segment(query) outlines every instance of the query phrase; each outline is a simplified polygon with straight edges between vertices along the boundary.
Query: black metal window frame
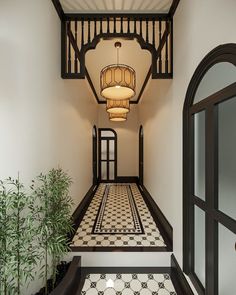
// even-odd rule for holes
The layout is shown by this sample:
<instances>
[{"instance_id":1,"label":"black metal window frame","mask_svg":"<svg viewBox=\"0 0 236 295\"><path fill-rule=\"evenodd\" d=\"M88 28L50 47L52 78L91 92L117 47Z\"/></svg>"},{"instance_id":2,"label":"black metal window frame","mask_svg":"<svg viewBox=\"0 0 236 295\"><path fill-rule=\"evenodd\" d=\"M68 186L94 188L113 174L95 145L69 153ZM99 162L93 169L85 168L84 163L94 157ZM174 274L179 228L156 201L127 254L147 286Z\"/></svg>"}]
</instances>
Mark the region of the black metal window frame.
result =
<instances>
[{"instance_id":1,"label":"black metal window frame","mask_svg":"<svg viewBox=\"0 0 236 295\"><path fill-rule=\"evenodd\" d=\"M207 71L217 63L228 62L236 66L236 44L226 44L217 47L206 56L199 65L194 74L190 82L186 95L183 113L183 236L183 265L184 271L191 279L199 294L218 295L218 225L221 224L231 231L236 234L236 221L222 212L218 208L218 112L218 104L236 96L236 82L215 93L193 105L194 98L199 85ZM205 128L205 160L205 173L206 199L205 201L194 195L194 114L204 110L206 117ZM205 247L206 259L206 283L204 288L194 271L195 267L194 262L194 207L196 206L205 212L205 217L206 243Z\"/></svg>"},{"instance_id":2,"label":"black metal window frame","mask_svg":"<svg viewBox=\"0 0 236 295\"><path fill-rule=\"evenodd\" d=\"M115 130L110 128L99 128L98 131L99 136L98 153L99 163L98 167L99 173L99 182L115 182L117 178L117 134ZM110 162L114 162L114 180L109 180L109 178L106 180L102 180L101 176L102 174L102 167L101 163L103 162L107 162L107 176L109 176L109 165ZM108 145L107 146L107 156L106 160L103 160L101 157L101 146L102 140L106 140ZM114 146L115 150L114 155L114 160L110 160L109 157L109 141L112 140L114 141ZM102 131L109 131L113 132L114 136L115 137L112 137L102 136Z\"/></svg>"}]
</instances>

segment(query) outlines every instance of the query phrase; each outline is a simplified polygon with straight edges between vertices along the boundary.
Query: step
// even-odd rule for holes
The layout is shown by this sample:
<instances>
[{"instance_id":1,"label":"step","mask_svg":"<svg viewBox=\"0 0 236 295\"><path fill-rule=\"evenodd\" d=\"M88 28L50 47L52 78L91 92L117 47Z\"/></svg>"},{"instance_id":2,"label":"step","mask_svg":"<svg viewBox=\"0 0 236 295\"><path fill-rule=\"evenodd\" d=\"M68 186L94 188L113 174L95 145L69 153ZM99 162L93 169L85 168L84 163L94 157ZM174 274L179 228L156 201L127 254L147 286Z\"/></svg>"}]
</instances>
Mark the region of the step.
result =
<instances>
[{"instance_id":1,"label":"step","mask_svg":"<svg viewBox=\"0 0 236 295\"><path fill-rule=\"evenodd\" d=\"M194 295L173 254L171 257L171 267L133 267L87 267L81 266L81 259L77 256L73 258L68 271L63 280L51 294L52 295Z\"/></svg>"},{"instance_id":2,"label":"step","mask_svg":"<svg viewBox=\"0 0 236 295\"><path fill-rule=\"evenodd\" d=\"M81 256L83 260L83 267L109 267L113 266L120 267L126 267L130 266L139 267L155 267L158 265L170 266L170 261L171 253L169 252L161 253L163 252L138 252L140 253L132 252L69 252L65 258L67 262L72 260L76 256Z\"/></svg>"}]
</instances>

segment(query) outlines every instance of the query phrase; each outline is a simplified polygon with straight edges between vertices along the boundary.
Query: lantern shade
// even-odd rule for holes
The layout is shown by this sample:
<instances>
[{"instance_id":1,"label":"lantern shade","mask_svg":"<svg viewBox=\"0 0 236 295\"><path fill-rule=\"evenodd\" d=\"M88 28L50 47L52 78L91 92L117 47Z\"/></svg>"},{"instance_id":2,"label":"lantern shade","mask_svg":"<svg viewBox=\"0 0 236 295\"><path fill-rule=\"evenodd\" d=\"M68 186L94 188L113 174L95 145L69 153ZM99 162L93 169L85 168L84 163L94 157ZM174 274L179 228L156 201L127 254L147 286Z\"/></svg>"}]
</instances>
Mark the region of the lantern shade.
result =
<instances>
[{"instance_id":1,"label":"lantern shade","mask_svg":"<svg viewBox=\"0 0 236 295\"><path fill-rule=\"evenodd\" d=\"M110 121L117 122L123 122L127 120L127 114L123 113L122 115L122 113L116 114L110 113L109 116Z\"/></svg>"},{"instance_id":2,"label":"lantern shade","mask_svg":"<svg viewBox=\"0 0 236 295\"><path fill-rule=\"evenodd\" d=\"M136 81L136 77L134 69L126 65L120 64L113 64L115 65L110 65L102 69L100 78L101 88L101 94L104 98L109 99L119 99L117 100L126 99L131 99L135 94Z\"/></svg>"},{"instance_id":3,"label":"lantern shade","mask_svg":"<svg viewBox=\"0 0 236 295\"><path fill-rule=\"evenodd\" d=\"M107 101L107 105L106 109L108 113L113 113L117 114L124 113L128 113L130 110L130 105L129 100L114 100L108 99Z\"/></svg>"}]
</instances>

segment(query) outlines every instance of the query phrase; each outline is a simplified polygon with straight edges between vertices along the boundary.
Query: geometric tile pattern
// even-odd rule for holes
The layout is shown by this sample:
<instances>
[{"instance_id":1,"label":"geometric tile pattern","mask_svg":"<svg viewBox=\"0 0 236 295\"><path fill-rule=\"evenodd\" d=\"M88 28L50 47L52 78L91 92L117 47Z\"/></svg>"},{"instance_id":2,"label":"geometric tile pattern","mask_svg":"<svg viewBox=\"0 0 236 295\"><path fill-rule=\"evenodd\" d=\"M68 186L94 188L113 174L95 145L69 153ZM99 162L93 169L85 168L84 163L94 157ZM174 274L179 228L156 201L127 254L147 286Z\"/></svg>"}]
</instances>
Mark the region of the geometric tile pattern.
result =
<instances>
[{"instance_id":1,"label":"geometric tile pattern","mask_svg":"<svg viewBox=\"0 0 236 295\"><path fill-rule=\"evenodd\" d=\"M70 246L81 247L167 247L154 220L139 190L138 186L134 183L130 184L125 184L131 188L132 193L144 232L143 234L93 234L93 229L96 218L102 201L107 184L101 183L98 187L94 196L74 236ZM119 222L122 226L123 220L116 220L115 228ZM118 189L117 193L118 195L119 191Z\"/></svg>"},{"instance_id":2,"label":"geometric tile pattern","mask_svg":"<svg viewBox=\"0 0 236 295\"><path fill-rule=\"evenodd\" d=\"M97 217L94 225L93 232L95 234L103 234L101 233L110 234L118 233L127 234L131 233L138 234L143 233L143 229L137 208L132 193L132 191L129 185L115 184L107 184L104 193Z\"/></svg>"},{"instance_id":3,"label":"geometric tile pattern","mask_svg":"<svg viewBox=\"0 0 236 295\"><path fill-rule=\"evenodd\" d=\"M169 274L157 274L153 273L143 274L136 273L128 274L127 273L123 274L88 274L86 277L81 294L82 295L177 295L173 285Z\"/></svg>"}]
</instances>

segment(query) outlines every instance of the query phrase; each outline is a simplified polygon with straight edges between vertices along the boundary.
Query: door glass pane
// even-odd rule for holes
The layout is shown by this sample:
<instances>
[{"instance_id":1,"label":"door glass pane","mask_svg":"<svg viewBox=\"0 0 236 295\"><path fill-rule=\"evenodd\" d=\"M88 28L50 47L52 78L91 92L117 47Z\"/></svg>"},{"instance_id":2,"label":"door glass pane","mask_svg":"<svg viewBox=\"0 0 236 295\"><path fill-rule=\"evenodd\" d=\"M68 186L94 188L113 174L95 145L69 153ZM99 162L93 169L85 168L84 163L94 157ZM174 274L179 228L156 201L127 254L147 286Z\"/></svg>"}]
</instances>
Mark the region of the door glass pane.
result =
<instances>
[{"instance_id":1,"label":"door glass pane","mask_svg":"<svg viewBox=\"0 0 236 295\"><path fill-rule=\"evenodd\" d=\"M222 295L228 295L235 294L236 290L236 253L235 249L236 235L223 226L219 224L219 294Z\"/></svg>"},{"instance_id":2,"label":"door glass pane","mask_svg":"<svg viewBox=\"0 0 236 295\"><path fill-rule=\"evenodd\" d=\"M105 162L101 162L101 179L103 180L107 180L107 162L103 161Z\"/></svg>"},{"instance_id":3,"label":"door glass pane","mask_svg":"<svg viewBox=\"0 0 236 295\"><path fill-rule=\"evenodd\" d=\"M205 212L200 209L199 207L195 206L195 231L194 229L195 237L194 236L195 244L195 272L197 276L201 282L204 287L205 285Z\"/></svg>"},{"instance_id":4,"label":"door glass pane","mask_svg":"<svg viewBox=\"0 0 236 295\"><path fill-rule=\"evenodd\" d=\"M109 140L109 158L110 160L114 160L115 158L115 144L114 140Z\"/></svg>"},{"instance_id":5,"label":"door glass pane","mask_svg":"<svg viewBox=\"0 0 236 295\"><path fill-rule=\"evenodd\" d=\"M102 140L101 143L101 158L102 160L106 160L107 158L107 141L106 140Z\"/></svg>"},{"instance_id":6,"label":"door glass pane","mask_svg":"<svg viewBox=\"0 0 236 295\"><path fill-rule=\"evenodd\" d=\"M200 112L194 115L194 195L204 200L205 200L205 111Z\"/></svg>"},{"instance_id":7,"label":"door glass pane","mask_svg":"<svg viewBox=\"0 0 236 295\"><path fill-rule=\"evenodd\" d=\"M105 131L101 131L101 136L104 137L115 137L115 135L113 131L107 130Z\"/></svg>"},{"instance_id":8,"label":"door glass pane","mask_svg":"<svg viewBox=\"0 0 236 295\"><path fill-rule=\"evenodd\" d=\"M232 64L227 62L223 62L215 65L209 69L207 73L206 73L199 86L194 99L194 104L198 102L231 84L235 82L236 82L236 67Z\"/></svg>"},{"instance_id":9,"label":"door glass pane","mask_svg":"<svg viewBox=\"0 0 236 295\"><path fill-rule=\"evenodd\" d=\"M115 170L115 163L114 162L110 162L109 165L109 180L114 180L115 178L115 172L114 174Z\"/></svg>"},{"instance_id":10,"label":"door glass pane","mask_svg":"<svg viewBox=\"0 0 236 295\"><path fill-rule=\"evenodd\" d=\"M236 219L236 97L224 102L219 105L219 209L226 214L235 219Z\"/></svg>"}]
</instances>

